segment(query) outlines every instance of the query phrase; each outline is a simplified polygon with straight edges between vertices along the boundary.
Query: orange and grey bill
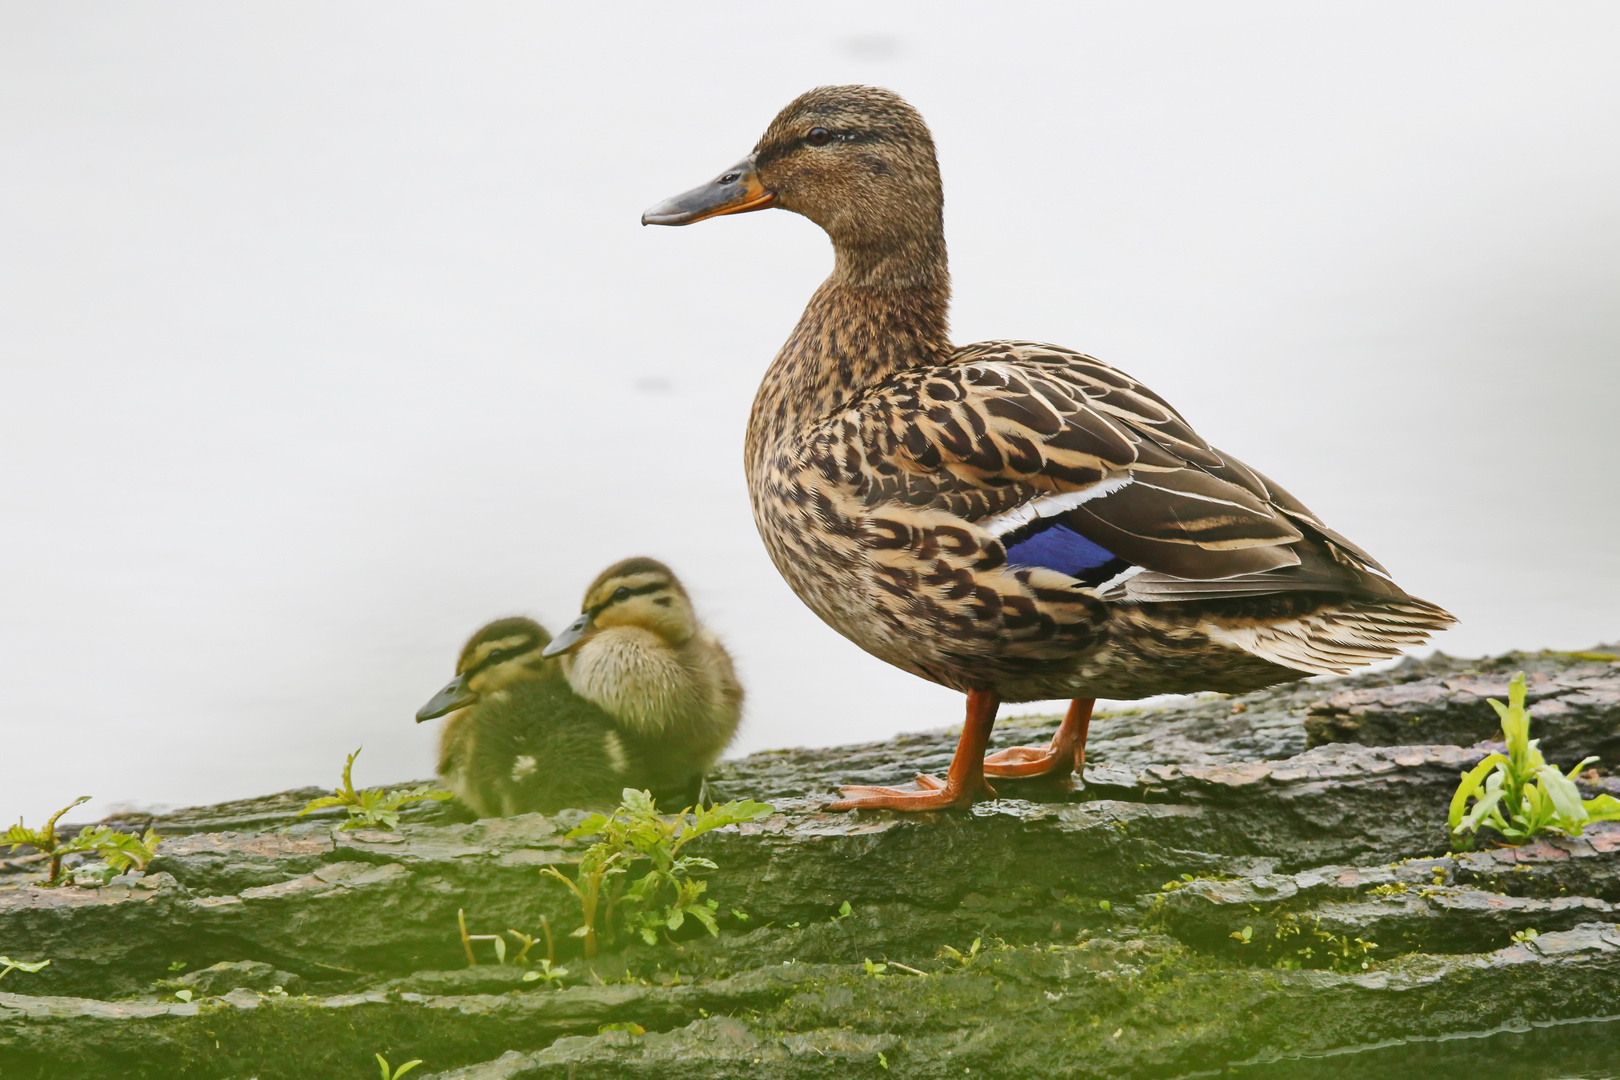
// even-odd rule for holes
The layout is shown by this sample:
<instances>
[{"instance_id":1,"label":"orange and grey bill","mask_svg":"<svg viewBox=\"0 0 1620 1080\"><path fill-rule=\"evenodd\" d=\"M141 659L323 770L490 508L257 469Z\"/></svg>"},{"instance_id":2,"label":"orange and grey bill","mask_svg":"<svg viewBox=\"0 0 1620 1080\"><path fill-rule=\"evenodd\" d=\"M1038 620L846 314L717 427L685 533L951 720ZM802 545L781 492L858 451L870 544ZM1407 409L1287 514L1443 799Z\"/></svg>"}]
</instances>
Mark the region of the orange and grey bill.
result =
<instances>
[{"instance_id":1,"label":"orange and grey bill","mask_svg":"<svg viewBox=\"0 0 1620 1080\"><path fill-rule=\"evenodd\" d=\"M729 169L715 180L669 199L647 210L641 217L642 225L685 225L717 216L765 209L775 204L775 193L762 186L751 156Z\"/></svg>"}]
</instances>

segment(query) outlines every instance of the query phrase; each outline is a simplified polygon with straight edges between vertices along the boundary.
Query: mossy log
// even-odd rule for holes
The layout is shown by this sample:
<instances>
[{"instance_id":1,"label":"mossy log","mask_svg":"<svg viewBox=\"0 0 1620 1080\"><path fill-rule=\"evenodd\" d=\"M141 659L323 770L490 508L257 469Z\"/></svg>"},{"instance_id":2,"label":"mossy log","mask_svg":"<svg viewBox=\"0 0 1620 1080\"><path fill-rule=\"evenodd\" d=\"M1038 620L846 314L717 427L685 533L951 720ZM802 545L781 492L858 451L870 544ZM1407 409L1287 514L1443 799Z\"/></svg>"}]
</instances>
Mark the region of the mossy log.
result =
<instances>
[{"instance_id":1,"label":"mossy log","mask_svg":"<svg viewBox=\"0 0 1620 1080\"><path fill-rule=\"evenodd\" d=\"M701 837L691 848L716 862L707 887L722 904L717 938L692 925L655 947L621 936L590 962L578 955L579 906L542 868L572 869L584 845L565 836L580 814L465 821L446 805L416 808L397 831L334 832L335 817L295 819L307 790L168 815L153 822L167 838L149 869L96 887L45 887L27 858L0 864L0 954L53 962L0 983L0 1077L340 1078L373 1075L376 1051L448 1077L721 1077L1160 1076L1386 1040L1615 1013L1620 969L1620 823L1508 848L1449 853L1443 817L1459 774L1489 750L1432 739L1425 721L1402 714L1400 746L1330 742L1307 749L1308 725L1345 704L1422 701L1440 732L1456 733L1455 716L1488 712L1477 681L1525 666L1542 674L1543 700L1585 709L1575 741L1620 740L1620 716L1592 712L1620 696L1620 665L1578 656L1513 656L1481 664L1437 659L1357 679L1298 684L1235 699L1214 696L1098 718L1083 788L1006 783L1000 799L961 813L827 815L818 806L838 782L894 782L947 761L955 738L947 731L860 747L762 754L725 765L715 784L725 795L773 801L773 816ZM478 965L468 966L457 913L475 935L553 929L561 988L476 942ZM1000 746L1044 737L1051 725L1027 721L998 731Z\"/></svg>"}]
</instances>

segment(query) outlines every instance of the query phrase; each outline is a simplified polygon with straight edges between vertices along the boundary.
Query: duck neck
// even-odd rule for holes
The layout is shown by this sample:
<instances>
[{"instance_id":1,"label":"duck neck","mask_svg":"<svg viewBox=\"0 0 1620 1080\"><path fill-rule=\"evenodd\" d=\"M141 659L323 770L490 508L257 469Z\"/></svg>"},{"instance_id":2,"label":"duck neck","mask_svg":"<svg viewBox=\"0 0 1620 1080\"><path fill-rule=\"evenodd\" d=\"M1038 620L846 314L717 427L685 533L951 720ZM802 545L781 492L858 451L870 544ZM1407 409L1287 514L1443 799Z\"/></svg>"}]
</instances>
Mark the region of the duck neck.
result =
<instances>
[{"instance_id":1,"label":"duck neck","mask_svg":"<svg viewBox=\"0 0 1620 1080\"><path fill-rule=\"evenodd\" d=\"M945 362L952 350L948 334L949 274L942 228L919 235L863 244L835 237L835 271L817 290L762 382L750 420L750 444L763 447L806 423L831 414L866 389L905 369Z\"/></svg>"}]
</instances>

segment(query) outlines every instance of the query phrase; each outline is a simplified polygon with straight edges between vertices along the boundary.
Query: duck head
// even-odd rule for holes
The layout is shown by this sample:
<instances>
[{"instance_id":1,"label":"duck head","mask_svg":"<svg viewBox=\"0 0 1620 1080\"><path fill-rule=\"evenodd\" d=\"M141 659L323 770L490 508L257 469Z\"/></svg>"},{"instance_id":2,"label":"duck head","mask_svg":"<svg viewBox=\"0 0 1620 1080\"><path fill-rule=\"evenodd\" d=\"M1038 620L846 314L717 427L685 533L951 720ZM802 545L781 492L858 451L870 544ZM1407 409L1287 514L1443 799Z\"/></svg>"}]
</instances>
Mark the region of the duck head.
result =
<instances>
[{"instance_id":1,"label":"duck head","mask_svg":"<svg viewBox=\"0 0 1620 1080\"><path fill-rule=\"evenodd\" d=\"M600 632L617 627L637 627L651 632L673 647L679 647L691 639L697 629L696 618L685 590L667 566L650 558L637 557L627 559L604 570L586 591L581 615L544 648L543 655L549 657L573 651Z\"/></svg>"},{"instance_id":2,"label":"duck head","mask_svg":"<svg viewBox=\"0 0 1620 1080\"><path fill-rule=\"evenodd\" d=\"M820 225L833 240L842 264L854 257L855 263L935 240L943 247L943 196L933 140L920 115L898 95L886 89L853 85L820 87L797 97L773 120L751 154L712 181L650 208L642 217L642 224L683 225L722 215L778 207L801 214Z\"/></svg>"},{"instance_id":3,"label":"duck head","mask_svg":"<svg viewBox=\"0 0 1620 1080\"><path fill-rule=\"evenodd\" d=\"M456 666L456 676L415 714L419 723L471 705L481 698L519 682L544 678L551 666L543 651L551 640L550 635L538 624L528 618L512 617L492 622L475 633L464 646Z\"/></svg>"}]
</instances>

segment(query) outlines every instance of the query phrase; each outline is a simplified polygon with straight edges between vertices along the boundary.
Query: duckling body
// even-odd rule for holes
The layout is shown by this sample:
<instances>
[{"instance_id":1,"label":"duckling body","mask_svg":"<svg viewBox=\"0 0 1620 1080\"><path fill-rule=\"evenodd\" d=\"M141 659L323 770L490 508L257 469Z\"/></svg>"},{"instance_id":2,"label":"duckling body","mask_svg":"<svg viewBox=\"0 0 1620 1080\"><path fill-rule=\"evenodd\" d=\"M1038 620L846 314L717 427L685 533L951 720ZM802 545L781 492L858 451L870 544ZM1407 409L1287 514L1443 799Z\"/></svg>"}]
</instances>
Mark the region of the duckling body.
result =
<instances>
[{"instance_id":1,"label":"duckling body","mask_svg":"<svg viewBox=\"0 0 1620 1080\"><path fill-rule=\"evenodd\" d=\"M613 717L621 728L639 740L660 783L681 786L706 773L734 736L740 721L743 693L729 655L717 637L699 622L686 592L669 568L656 560L640 557L625 560L604 570L586 591L581 616L548 647L545 654L558 656L572 690Z\"/></svg>"},{"instance_id":2,"label":"duckling body","mask_svg":"<svg viewBox=\"0 0 1620 1080\"><path fill-rule=\"evenodd\" d=\"M624 787L651 789L659 799L691 799L689 789L669 784L642 740L620 728L611 715L573 692L557 662L540 656L551 637L537 623L521 617L496 620L473 635L458 660L457 677L416 714L419 722L447 714L440 736L438 773L463 802L483 818L536 812L551 813L566 807L605 809L617 805Z\"/></svg>"},{"instance_id":3,"label":"duckling body","mask_svg":"<svg viewBox=\"0 0 1620 1080\"><path fill-rule=\"evenodd\" d=\"M811 90L778 114L750 156L717 180L649 210L643 223L681 224L778 205L815 220L832 238L837 262L761 382L749 421L744 459L756 524L774 563L800 598L834 628L886 662L968 694L968 721L946 782L919 777L920 791L853 788L839 807L941 808L993 794L984 776L1066 775L1080 765L1093 700L1203 690L1238 693L1314 674L1339 673L1395 654L1454 622L1448 613L1399 589L1379 564L1270 479L1206 443L1170 405L1138 381L1099 360L1059 346L1012 340L953 346L948 335L949 278L943 233L942 191L931 135L917 112L890 91L849 85ZM1051 745L983 755L999 702L1073 697L1071 712Z\"/></svg>"}]
</instances>

